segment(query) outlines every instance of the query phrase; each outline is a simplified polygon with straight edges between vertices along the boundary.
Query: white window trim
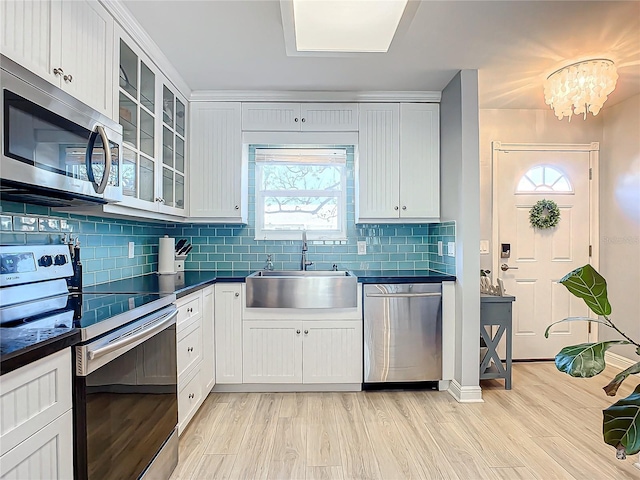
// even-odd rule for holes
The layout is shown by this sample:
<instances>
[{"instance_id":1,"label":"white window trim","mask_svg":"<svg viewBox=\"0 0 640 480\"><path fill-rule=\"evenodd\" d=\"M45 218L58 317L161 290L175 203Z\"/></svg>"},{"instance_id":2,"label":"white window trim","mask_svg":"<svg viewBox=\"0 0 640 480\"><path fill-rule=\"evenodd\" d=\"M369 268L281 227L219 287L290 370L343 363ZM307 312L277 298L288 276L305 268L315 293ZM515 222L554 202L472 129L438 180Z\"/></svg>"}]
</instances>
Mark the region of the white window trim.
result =
<instances>
[{"instance_id":1,"label":"white window trim","mask_svg":"<svg viewBox=\"0 0 640 480\"><path fill-rule=\"evenodd\" d=\"M287 196L299 196L287 191L277 191L269 190L261 191L259 187L262 183L262 169L256 161L255 166L255 233L254 240L301 240L303 228L296 230L267 230L263 229L264 221L264 210L262 207L264 197L272 195ZM310 196L334 197L338 199L338 221L339 231L307 230L307 241L336 240L347 241L347 168L345 163L341 167L340 191L323 191L308 190L304 192Z\"/></svg>"}]
</instances>

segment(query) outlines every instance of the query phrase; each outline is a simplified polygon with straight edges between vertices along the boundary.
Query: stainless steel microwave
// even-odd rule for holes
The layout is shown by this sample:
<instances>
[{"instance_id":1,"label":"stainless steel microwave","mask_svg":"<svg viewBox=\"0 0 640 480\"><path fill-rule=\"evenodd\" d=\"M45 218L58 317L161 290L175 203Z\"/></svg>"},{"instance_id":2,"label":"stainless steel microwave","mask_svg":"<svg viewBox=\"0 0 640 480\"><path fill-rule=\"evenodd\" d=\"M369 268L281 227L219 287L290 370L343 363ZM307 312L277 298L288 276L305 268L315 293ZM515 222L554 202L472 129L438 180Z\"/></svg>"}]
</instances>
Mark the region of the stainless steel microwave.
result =
<instances>
[{"instance_id":1,"label":"stainless steel microwave","mask_svg":"<svg viewBox=\"0 0 640 480\"><path fill-rule=\"evenodd\" d=\"M57 87L42 79L4 56L0 56L0 77L1 93L0 98L2 154L0 166L0 196L4 199L50 206L73 206L91 203L108 203L122 201L121 156L122 132L121 125L84 104Z\"/></svg>"}]
</instances>

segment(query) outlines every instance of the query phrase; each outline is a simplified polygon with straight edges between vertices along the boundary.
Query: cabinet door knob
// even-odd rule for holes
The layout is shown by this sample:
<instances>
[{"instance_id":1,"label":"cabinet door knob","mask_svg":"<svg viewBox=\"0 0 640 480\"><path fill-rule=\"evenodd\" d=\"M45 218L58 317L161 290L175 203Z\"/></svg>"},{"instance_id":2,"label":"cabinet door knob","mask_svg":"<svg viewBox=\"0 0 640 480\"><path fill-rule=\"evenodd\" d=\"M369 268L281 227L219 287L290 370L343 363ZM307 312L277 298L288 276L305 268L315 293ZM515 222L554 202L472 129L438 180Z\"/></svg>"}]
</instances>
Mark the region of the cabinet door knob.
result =
<instances>
[{"instance_id":1,"label":"cabinet door knob","mask_svg":"<svg viewBox=\"0 0 640 480\"><path fill-rule=\"evenodd\" d=\"M294 122L296 122L296 123L300 120L297 118L298 117L294 118Z\"/></svg>"},{"instance_id":2,"label":"cabinet door knob","mask_svg":"<svg viewBox=\"0 0 640 480\"><path fill-rule=\"evenodd\" d=\"M404 206L403 205L402 210L406 210L407 208L408 207Z\"/></svg>"},{"instance_id":3,"label":"cabinet door knob","mask_svg":"<svg viewBox=\"0 0 640 480\"><path fill-rule=\"evenodd\" d=\"M235 293L235 297L239 297L240 294L237 292Z\"/></svg>"},{"instance_id":4,"label":"cabinet door knob","mask_svg":"<svg viewBox=\"0 0 640 480\"><path fill-rule=\"evenodd\" d=\"M307 121L305 120L307 119L303 118L301 120L303 123Z\"/></svg>"},{"instance_id":5,"label":"cabinet door knob","mask_svg":"<svg viewBox=\"0 0 640 480\"><path fill-rule=\"evenodd\" d=\"M394 209L395 210L397 211L399 208L398 206L395 206Z\"/></svg>"},{"instance_id":6,"label":"cabinet door knob","mask_svg":"<svg viewBox=\"0 0 640 480\"><path fill-rule=\"evenodd\" d=\"M73 79L72 75L68 74L70 75L65 75L63 76L63 80L66 82L71 83Z\"/></svg>"},{"instance_id":7,"label":"cabinet door knob","mask_svg":"<svg viewBox=\"0 0 640 480\"><path fill-rule=\"evenodd\" d=\"M302 332L299 330L300 329L296 330L296 334L298 334L298 335Z\"/></svg>"},{"instance_id":8,"label":"cabinet door knob","mask_svg":"<svg viewBox=\"0 0 640 480\"><path fill-rule=\"evenodd\" d=\"M237 205L236 204L234 208L236 209L234 210L239 210L239 206Z\"/></svg>"},{"instance_id":9,"label":"cabinet door knob","mask_svg":"<svg viewBox=\"0 0 640 480\"><path fill-rule=\"evenodd\" d=\"M62 68L55 68L54 67L53 72L55 76L59 76L64 74L64 72Z\"/></svg>"},{"instance_id":10,"label":"cabinet door knob","mask_svg":"<svg viewBox=\"0 0 640 480\"><path fill-rule=\"evenodd\" d=\"M187 350L188 352L192 352L193 351L193 347L188 347Z\"/></svg>"},{"instance_id":11,"label":"cabinet door knob","mask_svg":"<svg viewBox=\"0 0 640 480\"><path fill-rule=\"evenodd\" d=\"M306 335L310 332L308 330L304 330L304 334Z\"/></svg>"}]
</instances>

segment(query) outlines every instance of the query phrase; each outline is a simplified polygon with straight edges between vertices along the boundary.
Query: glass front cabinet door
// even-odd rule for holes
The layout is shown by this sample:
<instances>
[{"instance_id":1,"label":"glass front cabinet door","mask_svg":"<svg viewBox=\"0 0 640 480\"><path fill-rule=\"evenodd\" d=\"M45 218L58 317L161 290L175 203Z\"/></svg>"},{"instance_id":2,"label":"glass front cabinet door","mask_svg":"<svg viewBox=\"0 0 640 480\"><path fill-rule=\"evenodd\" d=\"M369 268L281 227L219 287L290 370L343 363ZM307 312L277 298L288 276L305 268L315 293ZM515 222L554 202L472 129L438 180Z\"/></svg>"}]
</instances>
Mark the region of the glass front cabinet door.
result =
<instances>
[{"instance_id":1,"label":"glass front cabinet door","mask_svg":"<svg viewBox=\"0 0 640 480\"><path fill-rule=\"evenodd\" d=\"M186 215L185 204L186 100L173 89L162 74L122 31L119 42L119 82L118 101L119 121L123 128L123 181L124 205L133 208L182 216Z\"/></svg>"}]
</instances>

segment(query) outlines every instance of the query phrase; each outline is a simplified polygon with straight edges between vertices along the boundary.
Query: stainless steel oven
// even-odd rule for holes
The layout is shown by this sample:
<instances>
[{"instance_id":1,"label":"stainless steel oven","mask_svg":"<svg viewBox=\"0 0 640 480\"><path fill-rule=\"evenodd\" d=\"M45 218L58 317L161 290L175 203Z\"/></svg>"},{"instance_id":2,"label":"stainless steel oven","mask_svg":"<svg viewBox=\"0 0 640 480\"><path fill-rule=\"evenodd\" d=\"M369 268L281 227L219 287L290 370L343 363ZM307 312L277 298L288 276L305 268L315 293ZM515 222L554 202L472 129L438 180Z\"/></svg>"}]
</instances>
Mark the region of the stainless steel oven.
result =
<instances>
[{"instance_id":1,"label":"stainless steel oven","mask_svg":"<svg viewBox=\"0 0 640 480\"><path fill-rule=\"evenodd\" d=\"M76 348L75 416L76 422L76 479L136 479L144 473L151 478L157 476L150 471L145 472L158 452L169 455L168 465L177 464L177 418L176 309L173 305L152 313L106 335ZM170 475L172 468L159 477ZM164 459L156 465L167 463Z\"/></svg>"},{"instance_id":2,"label":"stainless steel oven","mask_svg":"<svg viewBox=\"0 0 640 480\"><path fill-rule=\"evenodd\" d=\"M74 349L74 458L76 479L104 480L109 479L168 478L177 463L178 450L177 429L178 414L177 395L176 321L175 294L145 293L93 293L69 292L66 279L73 275L71 253L67 245L23 245L19 246L0 246L0 324L3 336L20 337L38 335L40 331L66 331L80 329L81 341Z\"/></svg>"},{"instance_id":3,"label":"stainless steel oven","mask_svg":"<svg viewBox=\"0 0 640 480\"><path fill-rule=\"evenodd\" d=\"M1 167L2 175L0 192L3 198L52 206L71 206L80 204L117 202L122 200L121 159L122 127L116 122L85 105L59 88L40 78L4 56L0 56L0 82L2 86L0 100L2 148Z\"/></svg>"}]
</instances>

